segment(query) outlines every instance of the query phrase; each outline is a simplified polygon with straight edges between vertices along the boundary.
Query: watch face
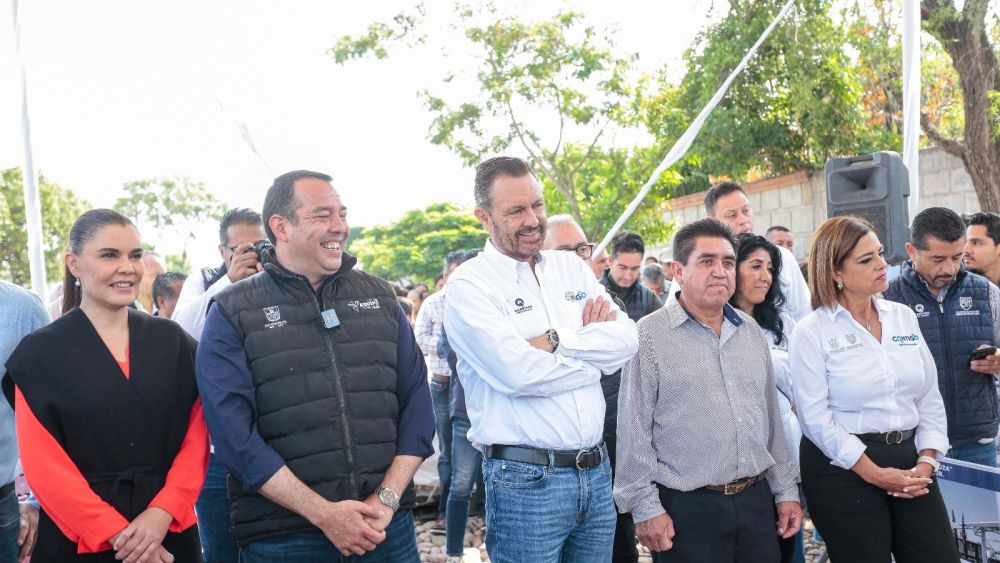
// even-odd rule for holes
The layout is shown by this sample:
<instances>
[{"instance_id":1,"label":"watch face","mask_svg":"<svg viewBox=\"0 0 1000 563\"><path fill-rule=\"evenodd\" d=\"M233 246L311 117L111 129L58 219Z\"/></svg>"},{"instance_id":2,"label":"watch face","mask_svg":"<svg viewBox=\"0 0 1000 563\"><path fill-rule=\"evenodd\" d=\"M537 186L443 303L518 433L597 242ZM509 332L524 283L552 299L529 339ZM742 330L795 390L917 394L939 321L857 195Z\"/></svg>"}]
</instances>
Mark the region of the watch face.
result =
<instances>
[{"instance_id":1,"label":"watch face","mask_svg":"<svg viewBox=\"0 0 1000 563\"><path fill-rule=\"evenodd\" d=\"M382 488L378 494L380 501L389 506L394 507L398 502L398 496L396 492L390 489Z\"/></svg>"}]
</instances>

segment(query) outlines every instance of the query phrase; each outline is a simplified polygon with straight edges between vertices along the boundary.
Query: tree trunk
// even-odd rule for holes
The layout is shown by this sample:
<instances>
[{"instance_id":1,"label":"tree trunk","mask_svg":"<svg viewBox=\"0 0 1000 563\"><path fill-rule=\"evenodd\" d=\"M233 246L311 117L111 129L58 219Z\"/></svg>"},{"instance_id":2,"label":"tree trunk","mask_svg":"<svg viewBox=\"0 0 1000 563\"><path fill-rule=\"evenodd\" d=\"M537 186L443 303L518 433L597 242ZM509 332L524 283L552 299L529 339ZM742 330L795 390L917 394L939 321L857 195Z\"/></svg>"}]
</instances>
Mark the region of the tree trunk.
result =
<instances>
[{"instance_id":1,"label":"tree trunk","mask_svg":"<svg viewBox=\"0 0 1000 563\"><path fill-rule=\"evenodd\" d=\"M925 0L922 4L927 25L925 29L938 40L949 55L958 74L963 94L965 125L963 142L944 139L931 127L924 125L928 136L944 150L962 159L970 176L983 211L1000 212L1000 141L993 136L989 92L997 89L1000 81L996 59L985 27L986 0L967 0L962 12L957 12L950 0Z\"/></svg>"}]
</instances>

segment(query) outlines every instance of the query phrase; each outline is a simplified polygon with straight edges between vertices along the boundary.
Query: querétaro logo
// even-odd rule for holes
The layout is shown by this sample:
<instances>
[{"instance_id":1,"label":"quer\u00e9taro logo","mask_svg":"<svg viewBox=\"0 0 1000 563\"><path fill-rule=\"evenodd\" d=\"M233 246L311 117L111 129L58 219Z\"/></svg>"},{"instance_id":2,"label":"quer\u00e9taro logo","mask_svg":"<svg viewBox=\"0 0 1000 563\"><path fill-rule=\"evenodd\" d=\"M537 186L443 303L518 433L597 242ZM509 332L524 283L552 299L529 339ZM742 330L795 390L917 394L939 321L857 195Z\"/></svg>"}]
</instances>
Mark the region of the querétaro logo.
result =
<instances>
[{"instance_id":1,"label":"quer\u00e9taro logo","mask_svg":"<svg viewBox=\"0 0 1000 563\"><path fill-rule=\"evenodd\" d=\"M263 311L268 322L275 322L280 320L280 310L278 306L264 307Z\"/></svg>"},{"instance_id":2,"label":"quer\u00e9taro logo","mask_svg":"<svg viewBox=\"0 0 1000 563\"><path fill-rule=\"evenodd\" d=\"M513 300L512 303L514 306L514 313L519 314L524 313L532 310L533 306L529 304L525 304L525 299L518 297Z\"/></svg>"},{"instance_id":3,"label":"quer\u00e9taro logo","mask_svg":"<svg viewBox=\"0 0 1000 563\"><path fill-rule=\"evenodd\" d=\"M914 333L909 335L896 335L892 337L892 341L897 343L901 345L915 345L919 342L920 336Z\"/></svg>"}]
</instances>

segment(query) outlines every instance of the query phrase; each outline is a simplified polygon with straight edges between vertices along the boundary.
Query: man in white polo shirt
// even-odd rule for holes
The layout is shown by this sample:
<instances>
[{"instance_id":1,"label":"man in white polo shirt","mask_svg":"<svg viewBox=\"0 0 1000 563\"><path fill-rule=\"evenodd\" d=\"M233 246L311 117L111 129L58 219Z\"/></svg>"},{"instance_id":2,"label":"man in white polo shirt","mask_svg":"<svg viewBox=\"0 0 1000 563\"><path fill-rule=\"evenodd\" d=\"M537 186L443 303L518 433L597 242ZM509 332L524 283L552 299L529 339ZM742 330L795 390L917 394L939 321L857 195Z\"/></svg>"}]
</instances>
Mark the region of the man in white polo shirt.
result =
<instances>
[{"instance_id":1,"label":"man in white polo shirt","mask_svg":"<svg viewBox=\"0 0 1000 563\"><path fill-rule=\"evenodd\" d=\"M476 215L490 235L482 254L459 267L450 279L444 320L450 343L459 358L458 371L466 396L471 428L467 436L484 454L483 470L487 493L487 550L493 563L537 561L607 562L611 557L616 515L611 493L611 472L602 438L605 407L600 378L622 367L638 349L635 325L610 299L585 262L568 252L542 251L547 218L538 181L524 160L499 156L477 166L475 189Z\"/></svg>"}]
</instances>

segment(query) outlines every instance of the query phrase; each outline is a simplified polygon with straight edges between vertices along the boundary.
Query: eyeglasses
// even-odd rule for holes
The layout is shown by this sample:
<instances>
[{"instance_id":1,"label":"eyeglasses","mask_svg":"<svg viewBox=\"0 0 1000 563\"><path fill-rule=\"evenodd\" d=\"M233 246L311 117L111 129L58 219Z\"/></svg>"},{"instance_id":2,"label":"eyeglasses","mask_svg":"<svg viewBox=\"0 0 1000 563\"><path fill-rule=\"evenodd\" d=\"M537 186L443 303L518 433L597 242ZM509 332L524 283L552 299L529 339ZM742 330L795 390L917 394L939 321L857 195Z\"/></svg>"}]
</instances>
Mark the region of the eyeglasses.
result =
<instances>
[{"instance_id":1,"label":"eyeglasses","mask_svg":"<svg viewBox=\"0 0 1000 563\"><path fill-rule=\"evenodd\" d=\"M570 246L561 246L556 248L556 250L565 251L571 251L576 253L581 258L585 260L589 259L592 256L595 245L594 243L582 243L574 247Z\"/></svg>"}]
</instances>

